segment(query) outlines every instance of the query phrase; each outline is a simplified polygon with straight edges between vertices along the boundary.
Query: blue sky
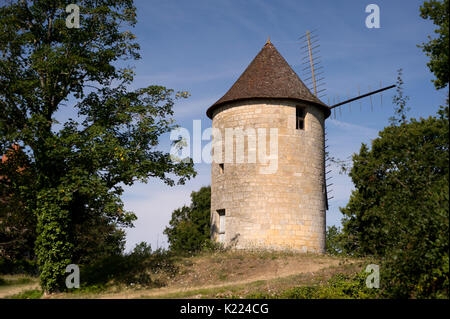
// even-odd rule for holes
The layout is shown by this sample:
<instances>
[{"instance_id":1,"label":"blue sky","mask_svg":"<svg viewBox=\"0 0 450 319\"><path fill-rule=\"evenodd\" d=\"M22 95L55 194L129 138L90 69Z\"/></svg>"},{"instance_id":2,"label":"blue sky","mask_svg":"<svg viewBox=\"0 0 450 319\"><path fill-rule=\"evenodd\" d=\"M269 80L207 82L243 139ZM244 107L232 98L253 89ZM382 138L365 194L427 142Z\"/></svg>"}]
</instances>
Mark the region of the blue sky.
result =
<instances>
[{"instance_id":1,"label":"blue sky","mask_svg":"<svg viewBox=\"0 0 450 319\"><path fill-rule=\"evenodd\" d=\"M141 47L142 59L134 63L136 75L133 87L143 87L156 84L190 92L191 97L175 106L175 120L182 126L190 130L194 119L201 119L203 129L212 126L205 114L206 109L227 91L263 46L269 35L272 42L301 78L305 78L300 66L300 45L297 39L308 30L318 29L327 93L323 101L357 95L359 85L362 93L380 87L380 80L384 85L395 84L397 69L403 68L405 87L405 93L409 96L410 116L417 117L433 115L444 101L446 94L445 90L436 91L431 83L432 75L426 66L427 57L416 45L424 42L434 29L433 24L419 17L419 8L422 1L409 0L397 1L304 1L296 0L274 1L257 0L247 1L230 0L202 1L152 1L136 0L138 23L134 30ZM127 231L127 250L140 241L147 241L154 248L168 245L162 232L169 221L172 210L190 202L190 193L210 183L210 165L199 163L196 167L198 176L183 186L168 187L156 180L126 188L123 198L126 208L135 212L139 216L134 228ZM392 98L394 90L383 93L383 106L378 95L373 98L373 112L368 98L352 104L350 112L348 104L326 121L329 150L332 156L344 159L359 150L361 143L369 143L388 123L388 119L392 114ZM338 168L332 167L333 196L327 216L327 225L339 225L341 217L338 209L347 203L352 187L350 179L346 176L338 174ZM364 25L367 14L364 7L375 2L380 8L381 29L369 29ZM161 149L170 150L169 136L161 137Z\"/></svg>"}]
</instances>

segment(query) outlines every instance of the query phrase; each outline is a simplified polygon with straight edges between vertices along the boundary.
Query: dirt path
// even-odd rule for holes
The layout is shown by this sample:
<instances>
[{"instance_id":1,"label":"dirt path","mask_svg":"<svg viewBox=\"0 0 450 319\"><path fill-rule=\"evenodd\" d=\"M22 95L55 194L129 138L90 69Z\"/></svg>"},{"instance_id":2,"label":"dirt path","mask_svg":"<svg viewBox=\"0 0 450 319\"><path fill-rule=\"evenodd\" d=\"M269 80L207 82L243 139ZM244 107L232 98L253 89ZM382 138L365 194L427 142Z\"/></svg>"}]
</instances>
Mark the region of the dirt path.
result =
<instances>
[{"instance_id":1,"label":"dirt path","mask_svg":"<svg viewBox=\"0 0 450 319\"><path fill-rule=\"evenodd\" d=\"M293 262L293 261L286 263L282 261L277 261L275 266L271 265L265 269L257 272L246 277L245 279L231 280L218 284L190 285L188 286L175 284L160 288L156 288L147 290L135 290L123 291L119 293L114 293L106 294L96 297L103 299L110 299L137 298L141 297L156 298L170 294L181 293L203 289L210 289L247 284L262 280L269 280L307 273L313 273L325 268L338 265L340 261L336 259L325 259L323 260L316 260ZM198 281L199 283L203 281Z\"/></svg>"},{"instance_id":2,"label":"dirt path","mask_svg":"<svg viewBox=\"0 0 450 319\"><path fill-rule=\"evenodd\" d=\"M39 283L29 283L31 284L16 285L8 286L4 286L0 287L0 299L3 298L10 296L15 295L24 291L34 289L39 289Z\"/></svg>"}]
</instances>

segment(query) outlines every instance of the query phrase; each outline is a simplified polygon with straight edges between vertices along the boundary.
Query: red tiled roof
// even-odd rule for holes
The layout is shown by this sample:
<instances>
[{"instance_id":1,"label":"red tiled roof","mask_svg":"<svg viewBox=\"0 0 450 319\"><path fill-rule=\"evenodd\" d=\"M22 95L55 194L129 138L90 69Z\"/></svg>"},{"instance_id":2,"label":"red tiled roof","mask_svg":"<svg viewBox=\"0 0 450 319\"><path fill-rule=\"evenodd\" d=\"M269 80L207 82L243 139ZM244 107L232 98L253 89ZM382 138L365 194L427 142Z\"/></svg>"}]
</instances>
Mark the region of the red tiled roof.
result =
<instances>
[{"instance_id":1,"label":"red tiled roof","mask_svg":"<svg viewBox=\"0 0 450 319\"><path fill-rule=\"evenodd\" d=\"M208 117L212 119L213 110L219 106L232 101L262 98L287 99L298 100L311 103L323 109L326 118L330 115L330 110L326 105L313 95L273 45L268 41L262 49L249 65L239 78L228 91L225 95L212 105L206 112Z\"/></svg>"}]
</instances>

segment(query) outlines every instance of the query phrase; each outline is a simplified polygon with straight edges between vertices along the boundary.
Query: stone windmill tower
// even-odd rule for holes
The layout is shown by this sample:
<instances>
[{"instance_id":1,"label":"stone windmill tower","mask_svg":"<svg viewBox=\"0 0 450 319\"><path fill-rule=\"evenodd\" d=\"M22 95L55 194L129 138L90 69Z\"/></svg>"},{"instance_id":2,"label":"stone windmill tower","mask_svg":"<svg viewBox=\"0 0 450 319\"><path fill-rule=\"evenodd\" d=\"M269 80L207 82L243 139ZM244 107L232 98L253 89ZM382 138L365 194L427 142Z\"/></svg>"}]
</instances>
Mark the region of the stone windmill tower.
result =
<instances>
[{"instance_id":1,"label":"stone windmill tower","mask_svg":"<svg viewBox=\"0 0 450 319\"><path fill-rule=\"evenodd\" d=\"M207 110L207 116L212 119L212 128L220 130L222 136L227 135L224 131L228 128L245 130L249 128L264 129L276 128L278 133L278 165L276 171L269 174L261 174L259 169L263 163L212 161L211 206L212 239L239 249L266 248L271 249L289 249L307 252L325 252L326 211L328 208L325 176L324 121L330 114L330 109L311 93L269 40L227 93ZM249 157L249 151L253 151L248 141L244 145L245 160ZM217 142L214 136L213 145ZM235 147L232 155L236 155Z\"/></svg>"}]
</instances>

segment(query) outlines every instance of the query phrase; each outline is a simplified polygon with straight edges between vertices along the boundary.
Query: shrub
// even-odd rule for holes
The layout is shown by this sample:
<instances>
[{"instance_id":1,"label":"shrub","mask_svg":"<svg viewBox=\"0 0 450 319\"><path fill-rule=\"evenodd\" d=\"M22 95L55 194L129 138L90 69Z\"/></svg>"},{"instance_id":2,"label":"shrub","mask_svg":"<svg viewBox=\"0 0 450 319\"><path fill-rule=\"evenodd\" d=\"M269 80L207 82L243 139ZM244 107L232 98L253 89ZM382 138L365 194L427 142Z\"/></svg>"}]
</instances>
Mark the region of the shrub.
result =
<instances>
[{"instance_id":1,"label":"shrub","mask_svg":"<svg viewBox=\"0 0 450 319\"><path fill-rule=\"evenodd\" d=\"M14 260L6 258L2 258L0 261L0 274L26 274L34 276L38 275L39 273L37 262L34 260L24 259Z\"/></svg>"},{"instance_id":2,"label":"shrub","mask_svg":"<svg viewBox=\"0 0 450 319\"><path fill-rule=\"evenodd\" d=\"M392 298L435 298L449 295L449 137L449 110L448 105L438 112L438 116L419 120L402 118L401 123L386 127L372 143L371 149L363 144L359 153L353 156L353 166L350 172L355 188L346 207L341 209L344 215L343 228L347 242L346 248L362 255L373 255L381 258L382 286L384 293Z\"/></svg>"},{"instance_id":3,"label":"shrub","mask_svg":"<svg viewBox=\"0 0 450 319\"><path fill-rule=\"evenodd\" d=\"M218 247L210 241L210 210L211 188L209 187L202 187L199 191L191 193L191 205L182 207L173 211L169 225L164 231L168 238L171 251L183 254L189 254L198 252L204 249L214 249Z\"/></svg>"},{"instance_id":4,"label":"shrub","mask_svg":"<svg viewBox=\"0 0 450 319\"><path fill-rule=\"evenodd\" d=\"M128 285L153 286L161 286L165 284L151 279L150 272L165 271L169 273L175 273L176 269L168 252L160 249L152 252L150 245L143 242L135 246L132 252L124 254L118 254L103 259L90 265L85 266L80 269L81 271L82 286L86 287L93 286L101 288L111 281Z\"/></svg>"},{"instance_id":5,"label":"shrub","mask_svg":"<svg viewBox=\"0 0 450 319\"><path fill-rule=\"evenodd\" d=\"M343 241L341 229L335 226L330 226L327 228L326 235L326 253L330 255L339 255L346 254L345 246L345 242Z\"/></svg>"},{"instance_id":6,"label":"shrub","mask_svg":"<svg viewBox=\"0 0 450 319\"><path fill-rule=\"evenodd\" d=\"M278 298L289 299L369 299L376 298L379 291L376 289L371 289L366 287L366 282L367 274L363 271L354 275L338 274L334 275L325 285L319 286L296 287L285 291L278 296Z\"/></svg>"}]
</instances>

